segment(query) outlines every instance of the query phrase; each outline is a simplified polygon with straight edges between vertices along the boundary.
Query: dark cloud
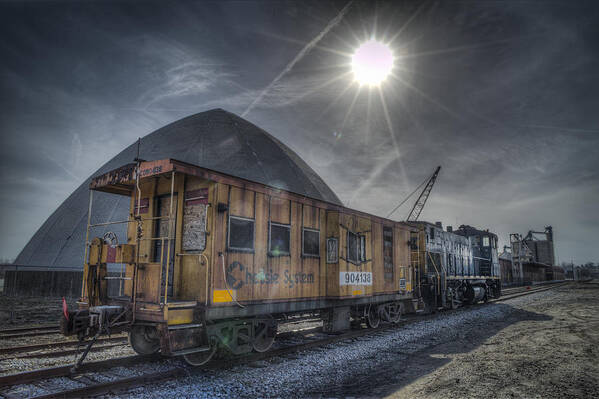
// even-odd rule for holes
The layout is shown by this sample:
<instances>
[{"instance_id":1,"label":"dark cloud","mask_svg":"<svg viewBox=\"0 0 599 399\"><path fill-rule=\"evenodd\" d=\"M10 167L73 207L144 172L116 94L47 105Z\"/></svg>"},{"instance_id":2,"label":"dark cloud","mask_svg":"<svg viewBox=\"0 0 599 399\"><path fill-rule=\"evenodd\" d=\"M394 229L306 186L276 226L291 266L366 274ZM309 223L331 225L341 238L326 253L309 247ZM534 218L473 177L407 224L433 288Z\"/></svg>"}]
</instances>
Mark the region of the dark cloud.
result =
<instances>
[{"instance_id":1,"label":"dark cloud","mask_svg":"<svg viewBox=\"0 0 599 399\"><path fill-rule=\"evenodd\" d=\"M140 136L187 115L219 106L241 115L260 94L264 95L246 117L296 150L349 206L384 216L439 164L444 168L422 217L447 224L470 224L496 231L505 242L509 234L554 225L559 260L598 261L594 237L599 236L599 79L599 7L593 2L463 2L355 2L343 19L298 61L267 93L262 92L347 4L343 2L7 2L0 4L0 107L0 168L2 235L0 257L15 257L33 233L51 213L88 175ZM398 57L394 77L381 86L387 114L377 90L357 90L349 75L347 54L371 34L390 41ZM409 209L403 206L393 217L404 218Z\"/></svg>"}]
</instances>

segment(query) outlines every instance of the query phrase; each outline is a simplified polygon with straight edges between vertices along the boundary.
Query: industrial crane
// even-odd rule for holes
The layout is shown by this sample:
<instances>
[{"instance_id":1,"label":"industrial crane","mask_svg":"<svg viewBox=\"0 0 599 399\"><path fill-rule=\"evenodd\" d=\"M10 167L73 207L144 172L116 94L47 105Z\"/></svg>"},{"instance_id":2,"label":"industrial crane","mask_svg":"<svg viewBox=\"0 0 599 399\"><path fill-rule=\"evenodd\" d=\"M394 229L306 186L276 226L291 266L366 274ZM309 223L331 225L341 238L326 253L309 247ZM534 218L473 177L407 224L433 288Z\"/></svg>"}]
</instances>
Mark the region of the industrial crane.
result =
<instances>
[{"instance_id":1,"label":"industrial crane","mask_svg":"<svg viewBox=\"0 0 599 399\"><path fill-rule=\"evenodd\" d=\"M421 187L426 183L425 187L420 194L416 202L412 208L406 221L416 221L420 215L423 209L432 189L441 168L439 165L435 170L433 174L426 180L421 183L418 187L396 206L387 216L388 218L402 205Z\"/></svg>"},{"instance_id":2,"label":"industrial crane","mask_svg":"<svg viewBox=\"0 0 599 399\"><path fill-rule=\"evenodd\" d=\"M438 175L441 168L441 166L438 166L428 181L425 187L421 193L409 214L409 215L406 221L416 221L420 215L429 196Z\"/></svg>"}]
</instances>

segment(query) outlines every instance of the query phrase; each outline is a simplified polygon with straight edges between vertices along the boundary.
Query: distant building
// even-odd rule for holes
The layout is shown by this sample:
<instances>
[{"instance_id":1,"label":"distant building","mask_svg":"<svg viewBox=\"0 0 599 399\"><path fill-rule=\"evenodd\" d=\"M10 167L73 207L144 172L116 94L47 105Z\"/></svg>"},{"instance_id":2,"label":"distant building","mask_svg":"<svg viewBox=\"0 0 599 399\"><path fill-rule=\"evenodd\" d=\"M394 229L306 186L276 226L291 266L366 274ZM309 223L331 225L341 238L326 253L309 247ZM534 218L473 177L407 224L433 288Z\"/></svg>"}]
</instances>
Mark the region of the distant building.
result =
<instances>
[{"instance_id":1,"label":"distant building","mask_svg":"<svg viewBox=\"0 0 599 399\"><path fill-rule=\"evenodd\" d=\"M547 226L543 232L530 230L524 238L521 234L515 233L510 234L511 256L513 266L518 272L522 283L530 283L540 281L544 281L557 279L563 279L564 273L562 268L555 269L555 261L553 237L553 231L551 226Z\"/></svg>"},{"instance_id":2,"label":"distant building","mask_svg":"<svg viewBox=\"0 0 599 399\"><path fill-rule=\"evenodd\" d=\"M520 280L517 270L514 270L512 262L512 254L507 250L511 247L504 246L504 250L499 255L499 260L500 270L502 285L510 285L516 283Z\"/></svg>"},{"instance_id":3,"label":"distant building","mask_svg":"<svg viewBox=\"0 0 599 399\"><path fill-rule=\"evenodd\" d=\"M534 262L550 266L554 266L555 262L553 238L553 231L551 226L547 226L543 232L529 231L527 235L524 239L524 241L530 250Z\"/></svg>"}]
</instances>

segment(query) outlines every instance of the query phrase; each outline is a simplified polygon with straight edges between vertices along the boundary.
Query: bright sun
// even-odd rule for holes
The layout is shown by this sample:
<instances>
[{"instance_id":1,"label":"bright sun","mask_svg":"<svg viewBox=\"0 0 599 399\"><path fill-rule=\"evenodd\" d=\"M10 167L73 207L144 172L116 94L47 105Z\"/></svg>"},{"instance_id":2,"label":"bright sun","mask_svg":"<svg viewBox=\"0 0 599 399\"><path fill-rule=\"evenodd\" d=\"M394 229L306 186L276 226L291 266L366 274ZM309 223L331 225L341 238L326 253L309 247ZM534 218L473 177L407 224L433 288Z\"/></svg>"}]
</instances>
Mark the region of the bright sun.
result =
<instances>
[{"instance_id":1,"label":"bright sun","mask_svg":"<svg viewBox=\"0 0 599 399\"><path fill-rule=\"evenodd\" d=\"M393 65L393 56L389 47L382 43L374 40L370 40L362 44L355 53L352 58L352 67L355 79L360 85L365 85L374 86L379 84L388 76L392 69Z\"/></svg>"}]
</instances>

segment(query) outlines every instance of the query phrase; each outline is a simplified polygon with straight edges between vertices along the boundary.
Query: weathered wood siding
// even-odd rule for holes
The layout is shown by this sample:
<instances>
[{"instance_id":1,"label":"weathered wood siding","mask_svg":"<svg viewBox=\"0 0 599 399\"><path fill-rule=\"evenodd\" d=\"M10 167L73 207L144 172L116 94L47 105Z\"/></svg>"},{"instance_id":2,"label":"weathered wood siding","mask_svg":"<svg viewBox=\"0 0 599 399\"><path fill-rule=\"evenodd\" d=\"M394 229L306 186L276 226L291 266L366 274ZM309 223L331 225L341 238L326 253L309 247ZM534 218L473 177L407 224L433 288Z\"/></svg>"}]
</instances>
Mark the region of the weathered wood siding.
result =
<instances>
[{"instance_id":1,"label":"weathered wood siding","mask_svg":"<svg viewBox=\"0 0 599 399\"><path fill-rule=\"evenodd\" d=\"M261 302L273 300L311 298L318 297L324 284L320 280L324 274L321 270L321 257L302 257L302 232L303 226L320 230L321 221L324 225L324 211L294 201L218 183L218 202L227 204L229 210L216 214L215 238L212 287L226 298L228 294L237 301L257 301ZM227 249L229 221L229 216L238 216L254 220L254 249L250 253ZM269 253L270 222L290 226L290 253L277 256ZM239 287L232 287L224 280L228 274L239 283ZM225 270L223 274L222 260L218 255L221 251L224 257ZM321 233L321 252L323 238Z\"/></svg>"},{"instance_id":2,"label":"weathered wood siding","mask_svg":"<svg viewBox=\"0 0 599 399\"><path fill-rule=\"evenodd\" d=\"M245 186L220 183L189 175L177 174L175 181L176 201L173 205L176 210L174 253L174 269L169 277L173 283L173 300L194 300L216 306L233 306L235 302L259 302L312 299L325 297L346 298L399 292L401 279L411 282L409 239L410 230L408 226L345 209L341 211L328 209L326 203L321 207L312 200L291 199L284 191L280 196L272 193L258 192ZM198 191L207 192L206 230L205 247L201 257L198 251L186 251L182 242L185 226L185 192ZM153 262L153 246L151 241L143 239L140 243L140 262L149 265L142 273L144 281L138 287L146 300L159 301L162 293L158 292L160 285L160 264ZM230 216L254 220L254 237L253 250L245 251L228 248ZM141 185L141 198L148 201L142 217L147 218L155 216L156 197L170 193L171 179L161 177L146 180ZM269 253L270 223L290 226L290 253L280 255ZM352 263L347 260L348 231L361 235L365 241L364 260ZM393 229L393 269L385 278L384 259L383 230L385 226ZM319 231L319 256L303 255L303 229ZM370 284L340 284L340 278L345 273L371 273ZM327 263L327 238L336 238L338 242L337 263ZM157 221L145 220L142 224L145 239L153 236ZM137 223L130 223L128 233L130 243L135 244ZM137 204L135 193L131 199L131 219ZM132 276L132 268L127 268L127 275ZM126 289L126 294L131 295L131 286Z\"/></svg>"}]
</instances>

